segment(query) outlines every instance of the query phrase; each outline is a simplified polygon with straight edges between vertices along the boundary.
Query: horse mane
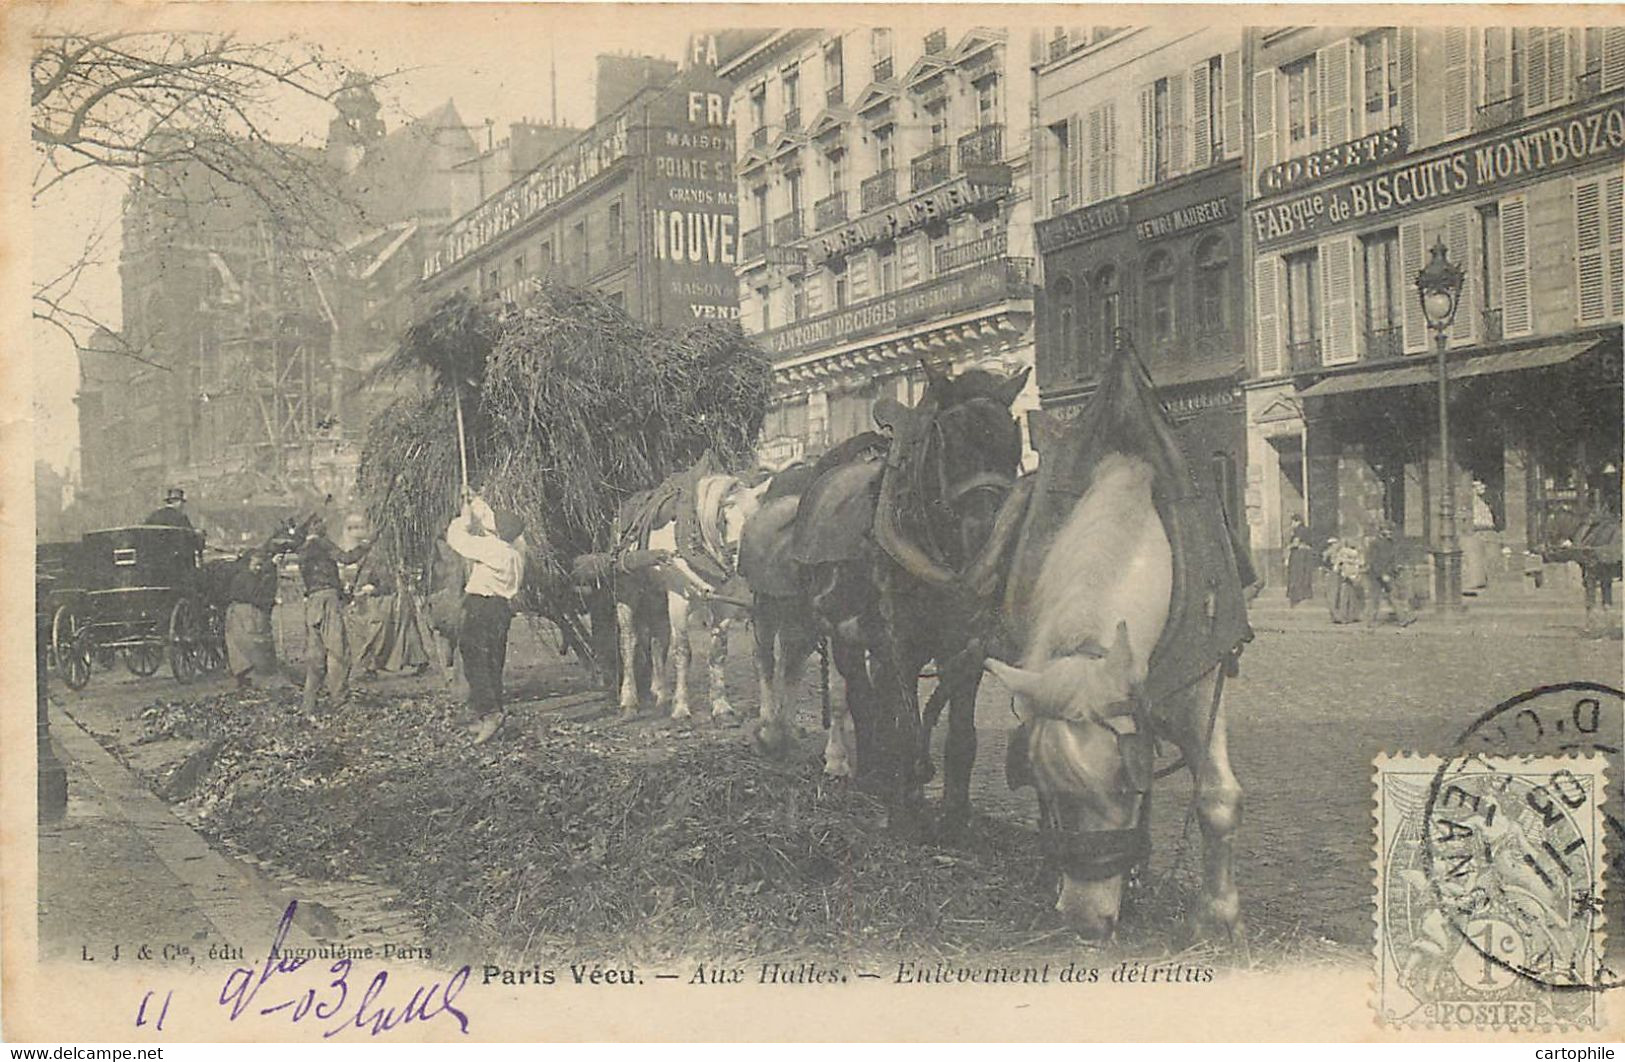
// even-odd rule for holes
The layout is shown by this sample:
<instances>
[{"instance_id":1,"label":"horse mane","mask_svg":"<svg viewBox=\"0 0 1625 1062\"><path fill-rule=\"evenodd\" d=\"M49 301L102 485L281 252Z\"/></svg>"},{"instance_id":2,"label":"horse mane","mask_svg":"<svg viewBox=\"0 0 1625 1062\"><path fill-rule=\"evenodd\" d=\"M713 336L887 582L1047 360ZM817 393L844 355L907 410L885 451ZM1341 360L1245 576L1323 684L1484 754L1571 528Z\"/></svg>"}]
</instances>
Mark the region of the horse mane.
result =
<instances>
[{"instance_id":1,"label":"horse mane","mask_svg":"<svg viewBox=\"0 0 1625 1062\"><path fill-rule=\"evenodd\" d=\"M720 560L727 554L721 528L721 514L730 494L740 487L740 480L736 476L725 474L711 474L700 477L696 486L695 509L701 546L713 559Z\"/></svg>"}]
</instances>

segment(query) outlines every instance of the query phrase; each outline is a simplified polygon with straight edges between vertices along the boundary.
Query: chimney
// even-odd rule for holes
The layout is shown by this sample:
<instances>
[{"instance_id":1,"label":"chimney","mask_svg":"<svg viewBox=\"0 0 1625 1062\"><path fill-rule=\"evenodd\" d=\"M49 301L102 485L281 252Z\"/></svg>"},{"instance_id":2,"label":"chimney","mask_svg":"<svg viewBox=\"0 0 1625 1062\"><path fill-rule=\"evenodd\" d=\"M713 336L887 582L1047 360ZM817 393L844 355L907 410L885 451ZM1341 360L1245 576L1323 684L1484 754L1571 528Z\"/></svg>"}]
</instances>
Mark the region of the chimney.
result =
<instances>
[{"instance_id":1,"label":"chimney","mask_svg":"<svg viewBox=\"0 0 1625 1062\"><path fill-rule=\"evenodd\" d=\"M643 88L653 85L663 85L674 79L679 69L676 61L646 56L624 55L598 55L597 60L595 123L618 110Z\"/></svg>"}]
</instances>

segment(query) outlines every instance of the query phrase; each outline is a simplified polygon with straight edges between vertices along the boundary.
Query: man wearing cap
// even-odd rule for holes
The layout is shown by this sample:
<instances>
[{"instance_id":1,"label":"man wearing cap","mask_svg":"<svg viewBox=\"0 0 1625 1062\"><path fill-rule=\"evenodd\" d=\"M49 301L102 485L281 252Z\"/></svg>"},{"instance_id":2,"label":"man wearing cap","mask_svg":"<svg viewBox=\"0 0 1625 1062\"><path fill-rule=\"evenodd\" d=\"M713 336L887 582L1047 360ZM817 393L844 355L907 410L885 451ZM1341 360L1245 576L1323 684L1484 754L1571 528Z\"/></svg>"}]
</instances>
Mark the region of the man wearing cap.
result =
<instances>
[{"instance_id":1,"label":"man wearing cap","mask_svg":"<svg viewBox=\"0 0 1625 1062\"><path fill-rule=\"evenodd\" d=\"M303 699L306 715L315 714L319 692L325 680L332 706L337 707L347 699L350 664L349 649L340 594L339 564L356 564L367 552L371 542L364 538L351 550L342 550L327 537L325 519L318 515L308 524L305 541L297 557L305 591L306 647L306 672Z\"/></svg>"},{"instance_id":2,"label":"man wearing cap","mask_svg":"<svg viewBox=\"0 0 1625 1062\"><path fill-rule=\"evenodd\" d=\"M163 506L149 514L142 523L146 525L179 527L193 530L193 525L184 510L185 502L185 493L180 487L171 487L166 490Z\"/></svg>"},{"instance_id":3,"label":"man wearing cap","mask_svg":"<svg viewBox=\"0 0 1625 1062\"><path fill-rule=\"evenodd\" d=\"M454 551L472 563L464 591L460 642L465 676L469 686L468 709L473 716L474 742L479 745L494 735L504 721L503 673L513 601L522 585L524 570L523 526L517 515L507 511L495 514L478 494L467 496L460 514L451 523L444 538Z\"/></svg>"}]
</instances>

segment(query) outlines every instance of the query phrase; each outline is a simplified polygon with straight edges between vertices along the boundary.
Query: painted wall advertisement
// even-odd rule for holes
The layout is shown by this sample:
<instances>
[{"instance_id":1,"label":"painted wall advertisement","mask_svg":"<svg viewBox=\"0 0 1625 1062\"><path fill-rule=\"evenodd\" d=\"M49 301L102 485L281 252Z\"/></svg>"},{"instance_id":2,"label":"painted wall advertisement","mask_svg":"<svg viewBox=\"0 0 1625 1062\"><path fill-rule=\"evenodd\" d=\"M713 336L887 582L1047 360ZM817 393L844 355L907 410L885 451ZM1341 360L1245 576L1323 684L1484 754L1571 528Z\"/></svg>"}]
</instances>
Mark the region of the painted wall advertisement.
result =
<instances>
[{"instance_id":1,"label":"painted wall advertisement","mask_svg":"<svg viewBox=\"0 0 1625 1062\"><path fill-rule=\"evenodd\" d=\"M652 226L653 269L660 303L660 321L671 324L694 320L739 318L734 266L737 260L737 197L734 170L734 139L727 112L730 89L715 73L716 46L712 37L700 34L692 40L685 68L673 90L664 97L663 112L651 123L648 165L648 225Z\"/></svg>"}]
</instances>

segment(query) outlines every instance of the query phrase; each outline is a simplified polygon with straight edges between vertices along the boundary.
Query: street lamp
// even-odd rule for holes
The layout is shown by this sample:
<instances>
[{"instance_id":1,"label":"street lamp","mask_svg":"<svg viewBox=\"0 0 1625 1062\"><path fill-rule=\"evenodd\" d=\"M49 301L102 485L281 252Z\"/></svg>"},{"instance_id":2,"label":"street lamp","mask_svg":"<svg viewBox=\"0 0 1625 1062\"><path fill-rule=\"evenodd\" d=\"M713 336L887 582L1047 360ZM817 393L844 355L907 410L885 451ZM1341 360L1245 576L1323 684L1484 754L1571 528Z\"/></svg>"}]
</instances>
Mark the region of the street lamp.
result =
<instances>
[{"instance_id":1,"label":"street lamp","mask_svg":"<svg viewBox=\"0 0 1625 1062\"><path fill-rule=\"evenodd\" d=\"M1440 494L1440 528L1434 553L1434 597L1436 608L1442 611L1462 610L1461 554L1456 525L1455 479L1450 447L1447 361L1448 333L1457 311L1464 278L1463 270L1450 262L1444 241L1440 237L1431 249L1429 263L1417 274L1416 285L1422 310L1433 336L1437 357L1439 436L1443 484Z\"/></svg>"}]
</instances>

